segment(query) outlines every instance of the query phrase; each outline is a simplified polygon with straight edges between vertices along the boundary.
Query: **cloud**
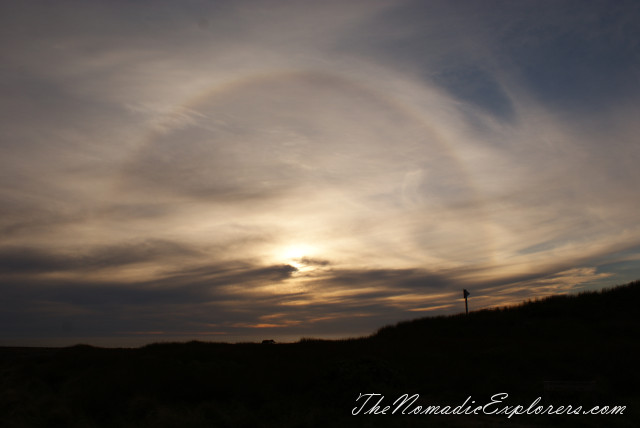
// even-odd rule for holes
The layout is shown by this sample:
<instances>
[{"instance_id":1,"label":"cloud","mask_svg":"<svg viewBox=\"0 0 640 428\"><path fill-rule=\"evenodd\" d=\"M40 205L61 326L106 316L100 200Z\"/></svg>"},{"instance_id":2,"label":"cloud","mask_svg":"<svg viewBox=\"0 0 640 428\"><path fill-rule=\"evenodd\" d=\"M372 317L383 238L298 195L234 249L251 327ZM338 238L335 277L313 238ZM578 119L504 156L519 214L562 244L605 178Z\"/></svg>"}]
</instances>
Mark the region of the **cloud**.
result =
<instances>
[{"instance_id":1,"label":"cloud","mask_svg":"<svg viewBox=\"0 0 640 428\"><path fill-rule=\"evenodd\" d=\"M150 240L145 242L125 243L113 246L105 246L91 249L87 251L77 251L72 253L51 251L38 248L8 246L0 247L0 274L33 273L54 272L111 268L149 261L158 261L164 258L170 258L194 256L198 254L197 250L174 243L160 240Z\"/></svg>"},{"instance_id":2,"label":"cloud","mask_svg":"<svg viewBox=\"0 0 640 428\"><path fill-rule=\"evenodd\" d=\"M475 307L509 303L544 293L562 293L635 279L640 230L637 224L638 136L638 6L633 2L561 2L541 8L537 2L428 2L382 1L316 2L256 1L144 5L83 2L2 4L3 81L0 174L0 281L8 297L4 325L20 325L13 334L46 337L73 334L47 325L76 325L76 332L141 336L140 331L249 336L253 329L274 329L281 335L359 333L423 312L435 314L456 312L461 286L473 291Z\"/></svg>"}]
</instances>

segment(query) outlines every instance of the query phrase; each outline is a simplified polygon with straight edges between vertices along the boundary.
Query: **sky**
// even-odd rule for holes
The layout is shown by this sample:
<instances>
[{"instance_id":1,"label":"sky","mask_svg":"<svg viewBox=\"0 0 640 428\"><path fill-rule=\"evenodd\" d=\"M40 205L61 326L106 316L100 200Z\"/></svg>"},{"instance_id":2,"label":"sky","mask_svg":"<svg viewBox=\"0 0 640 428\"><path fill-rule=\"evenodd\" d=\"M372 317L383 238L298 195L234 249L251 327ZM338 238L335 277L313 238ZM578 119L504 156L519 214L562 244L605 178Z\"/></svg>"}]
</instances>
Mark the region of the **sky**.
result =
<instances>
[{"instance_id":1,"label":"sky","mask_svg":"<svg viewBox=\"0 0 640 428\"><path fill-rule=\"evenodd\" d=\"M88 343L100 346L134 346L163 341L294 341L304 337L339 338L363 336L396 321L464 312L463 287L470 291L470 310L515 304L550 295L601 289L640 278L640 140L640 3L633 1L405 1L401 0L291 1L38 1L0 2L0 345L59 346Z\"/></svg>"}]
</instances>

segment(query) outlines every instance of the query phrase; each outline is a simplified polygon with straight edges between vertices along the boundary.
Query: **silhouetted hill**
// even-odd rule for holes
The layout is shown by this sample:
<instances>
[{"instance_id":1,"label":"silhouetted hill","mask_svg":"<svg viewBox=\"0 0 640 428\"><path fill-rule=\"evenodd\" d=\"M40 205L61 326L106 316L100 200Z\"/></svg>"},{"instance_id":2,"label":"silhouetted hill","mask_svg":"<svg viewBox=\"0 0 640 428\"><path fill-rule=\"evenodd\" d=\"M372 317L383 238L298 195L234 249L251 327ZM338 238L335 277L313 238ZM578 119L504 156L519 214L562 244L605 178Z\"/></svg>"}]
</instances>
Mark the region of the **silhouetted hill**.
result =
<instances>
[{"instance_id":1,"label":"silhouetted hill","mask_svg":"<svg viewBox=\"0 0 640 428\"><path fill-rule=\"evenodd\" d=\"M107 349L82 345L66 348L0 348L0 426L15 427L332 427L420 426L473 427L497 426L534 427L541 426L640 427L637 361L640 349L640 319L636 307L640 293L640 281L606 291L575 296L556 296L510 308L478 311L465 315L419 319L383 328L370 337L337 341L305 339L293 344L231 344L195 342L151 345L136 349ZM352 415L359 393L383 393L389 404L404 393L420 393L420 405L461 405L469 395L478 404L488 404L492 395L502 392L510 394L504 405L527 405L540 396L544 405L626 405L623 415L506 416L490 415Z\"/></svg>"}]
</instances>

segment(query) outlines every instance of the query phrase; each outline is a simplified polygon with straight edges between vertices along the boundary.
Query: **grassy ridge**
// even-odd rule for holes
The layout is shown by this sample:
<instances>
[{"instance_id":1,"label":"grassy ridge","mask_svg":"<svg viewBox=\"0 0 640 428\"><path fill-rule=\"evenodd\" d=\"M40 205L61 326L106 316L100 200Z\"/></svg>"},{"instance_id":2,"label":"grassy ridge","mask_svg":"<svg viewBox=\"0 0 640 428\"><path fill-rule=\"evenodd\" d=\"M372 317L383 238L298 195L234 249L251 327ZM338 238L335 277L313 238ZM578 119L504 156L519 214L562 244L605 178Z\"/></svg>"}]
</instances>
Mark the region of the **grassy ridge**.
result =
<instances>
[{"instance_id":1,"label":"grassy ridge","mask_svg":"<svg viewBox=\"0 0 640 428\"><path fill-rule=\"evenodd\" d=\"M0 425L14 427L184 427L425 426L463 427L500 426L528 427L541 426L640 426L640 378L635 364L640 352L640 318L635 304L640 303L640 281L606 291L575 296L557 296L508 308L474 312L464 315L420 319L383 328L369 338L334 341L306 339L298 343L273 345L202 343L155 344L136 349L108 349L80 345L68 348L0 348ZM520 416L509 419L503 416L408 416L404 415L350 416L359 393L378 392L392 400L404 393L419 393L424 403L459 405L470 395L480 403L487 403L492 393L509 392L508 404L527 404L539 396L565 404L603 404L628 406L623 416ZM553 397L544 396L543 381L595 381L595 391L564 391Z\"/></svg>"}]
</instances>

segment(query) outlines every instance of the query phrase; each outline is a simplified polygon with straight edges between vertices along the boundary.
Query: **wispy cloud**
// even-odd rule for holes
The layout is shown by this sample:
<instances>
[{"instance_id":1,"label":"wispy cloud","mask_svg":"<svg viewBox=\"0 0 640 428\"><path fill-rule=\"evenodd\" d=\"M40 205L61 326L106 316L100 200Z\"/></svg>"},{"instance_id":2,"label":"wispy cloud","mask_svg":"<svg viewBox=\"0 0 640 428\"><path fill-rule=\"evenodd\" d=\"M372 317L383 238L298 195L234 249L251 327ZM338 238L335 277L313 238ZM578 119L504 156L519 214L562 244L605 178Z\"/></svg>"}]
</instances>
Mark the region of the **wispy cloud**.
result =
<instances>
[{"instance_id":1,"label":"wispy cloud","mask_svg":"<svg viewBox=\"0 0 640 428\"><path fill-rule=\"evenodd\" d=\"M118 336L148 337L210 334L239 340L267 331L283 336L362 334L399 319L460 311L460 288L471 289L476 307L515 303L527 298L623 282L637 277L640 228L637 223L640 145L636 143L640 71L638 19L640 11L636 2L486 2L379 1L338 2L246 1L162 3L14 3L0 6L2 73L0 152L0 286L5 294L1 338Z\"/></svg>"}]
</instances>

